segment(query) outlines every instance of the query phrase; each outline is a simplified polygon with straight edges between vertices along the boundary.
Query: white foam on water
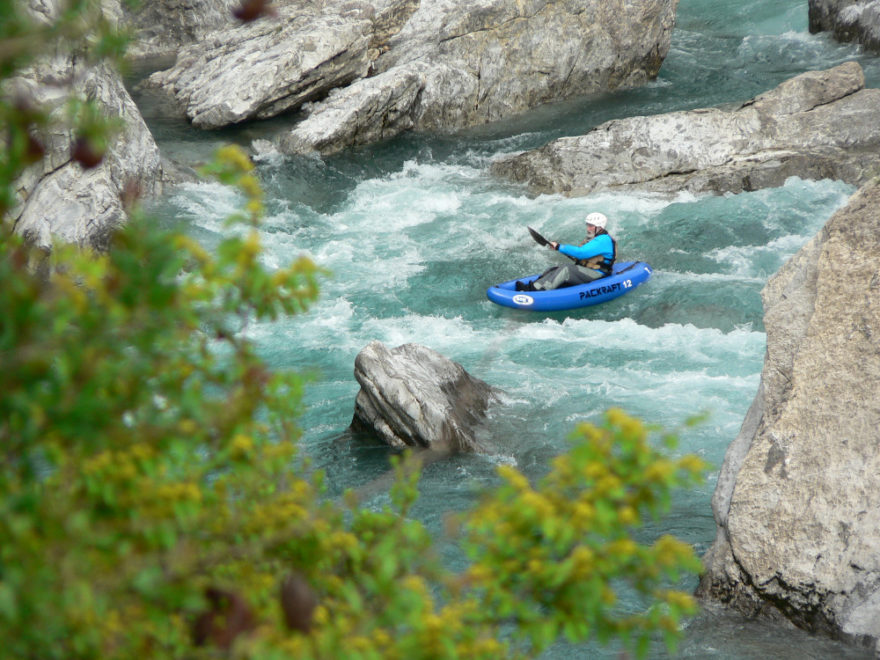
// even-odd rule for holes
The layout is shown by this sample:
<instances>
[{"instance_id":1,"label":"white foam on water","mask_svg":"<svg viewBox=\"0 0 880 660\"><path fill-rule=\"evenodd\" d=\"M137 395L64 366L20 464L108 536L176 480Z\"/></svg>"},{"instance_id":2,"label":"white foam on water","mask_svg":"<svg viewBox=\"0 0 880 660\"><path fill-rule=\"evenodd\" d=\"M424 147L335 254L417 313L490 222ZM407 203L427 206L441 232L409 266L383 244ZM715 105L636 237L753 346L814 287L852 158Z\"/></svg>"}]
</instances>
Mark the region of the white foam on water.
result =
<instances>
[{"instance_id":1,"label":"white foam on water","mask_svg":"<svg viewBox=\"0 0 880 660\"><path fill-rule=\"evenodd\" d=\"M726 268L728 272L724 274L713 274L713 277L723 278L728 275L733 278L749 279L753 281L764 281L769 274L762 265L756 265L756 261L763 259L773 264L771 273L776 271L786 260L797 252L810 238L802 235L788 235L774 239L763 245L737 246L729 246L708 251L704 256L715 261L722 267Z\"/></svg>"},{"instance_id":2,"label":"white foam on water","mask_svg":"<svg viewBox=\"0 0 880 660\"><path fill-rule=\"evenodd\" d=\"M486 336L459 316L454 318L414 314L401 317L377 318L366 319L360 331L363 337L371 337L391 347L413 342L422 344L454 359L461 354L464 347L480 345Z\"/></svg>"},{"instance_id":3,"label":"white foam on water","mask_svg":"<svg viewBox=\"0 0 880 660\"><path fill-rule=\"evenodd\" d=\"M233 188L216 182L182 183L171 197L171 203L178 209L180 217L187 219L195 226L220 234L226 231L226 219L234 214L239 213L244 203L244 197Z\"/></svg>"},{"instance_id":4,"label":"white foam on water","mask_svg":"<svg viewBox=\"0 0 880 660\"><path fill-rule=\"evenodd\" d=\"M662 279L670 286L676 286L686 283L696 283L705 288L715 283L763 284L766 280L765 276L752 274L747 267L741 271L704 273L697 273L690 271L668 271L654 270L655 279ZM707 252L706 257L711 257L720 264L728 265L723 258L716 258L711 256L717 254L728 254L739 255L740 248L724 248ZM736 261L735 258L729 261Z\"/></svg>"},{"instance_id":5,"label":"white foam on water","mask_svg":"<svg viewBox=\"0 0 880 660\"><path fill-rule=\"evenodd\" d=\"M368 228L380 234L397 232L405 228L431 221L438 215L454 213L462 207L462 197L467 197L468 192L449 188L431 190L426 180L420 179L400 178L392 176L388 179L370 181L358 186L352 195L351 201L339 215L345 219L346 226L354 231ZM376 218L381 218L381 223L376 223Z\"/></svg>"}]
</instances>

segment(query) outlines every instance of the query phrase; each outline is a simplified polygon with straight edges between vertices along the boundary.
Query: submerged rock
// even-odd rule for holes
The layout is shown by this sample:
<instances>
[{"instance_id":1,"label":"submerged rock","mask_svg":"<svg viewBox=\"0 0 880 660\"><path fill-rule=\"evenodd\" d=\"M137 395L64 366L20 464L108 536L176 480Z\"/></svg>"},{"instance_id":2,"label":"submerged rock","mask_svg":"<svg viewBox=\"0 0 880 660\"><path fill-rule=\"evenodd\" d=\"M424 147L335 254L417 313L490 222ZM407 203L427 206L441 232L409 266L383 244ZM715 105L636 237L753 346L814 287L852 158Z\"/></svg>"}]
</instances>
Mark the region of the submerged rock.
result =
<instances>
[{"instance_id":1,"label":"submerged rock","mask_svg":"<svg viewBox=\"0 0 880 660\"><path fill-rule=\"evenodd\" d=\"M704 559L706 569L697 594L725 602L748 614L765 613L783 615L802 628L867 645L880 654L880 396L880 218L880 178L858 191L824 228L770 280L763 291L767 348L760 388L741 430L727 452L712 501L718 537Z\"/></svg>"},{"instance_id":2,"label":"submerged rock","mask_svg":"<svg viewBox=\"0 0 880 660\"><path fill-rule=\"evenodd\" d=\"M811 33L826 31L832 32L836 40L844 42L854 42L862 44L870 50L880 52L880 0L809 0L809 29Z\"/></svg>"},{"instance_id":3,"label":"submerged rock","mask_svg":"<svg viewBox=\"0 0 880 660\"><path fill-rule=\"evenodd\" d=\"M599 126L582 136L561 138L535 150L498 158L491 166L493 174L527 184L534 193L559 193L570 196L585 195L601 189L633 189L662 192L739 192L781 185L790 175L810 179L835 178L860 186L880 170L880 89L865 89L864 73L857 62L849 62L825 71L812 71L799 75L733 109L711 108L613 120Z\"/></svg>"},{"instance_id":4,"label":"submerged rock","mask_svg":"<svg viewBox=\"0 0 880 660\"><path fill-rule=\"evenodd\" d=\"M373 431L386 443L395 448L415 447L447 452L473 452L481 449L476 433L479 424L484 421L488 407L497 397L497 390L480 380L472 377L461 366L429 348L415 344L406 344L390 350L380 342L372 341L358 355L355 362L355 376L361 387L356 399L353 428Z\"/></svg>"}]
</instances>

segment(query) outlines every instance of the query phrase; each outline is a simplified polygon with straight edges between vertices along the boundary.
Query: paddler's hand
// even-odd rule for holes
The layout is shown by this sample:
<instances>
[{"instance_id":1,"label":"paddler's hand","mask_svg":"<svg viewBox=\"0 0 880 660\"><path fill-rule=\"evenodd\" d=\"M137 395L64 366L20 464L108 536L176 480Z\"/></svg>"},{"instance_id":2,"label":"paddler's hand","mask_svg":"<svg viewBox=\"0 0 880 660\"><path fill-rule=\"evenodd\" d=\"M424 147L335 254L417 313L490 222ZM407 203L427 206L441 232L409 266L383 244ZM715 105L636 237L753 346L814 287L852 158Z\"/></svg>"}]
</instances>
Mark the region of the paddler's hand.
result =
<instances>
[{"instance_id":1,"label":"paddler's hand","mask_svg":"<svg viewBox=\"0 0 880 660\"><path fill-rule=\"evenodd\" d=\"M558 251L559 247L559 244L556 242L551 241L548 245L553 249Z\"/></svg>"}]
</instances>

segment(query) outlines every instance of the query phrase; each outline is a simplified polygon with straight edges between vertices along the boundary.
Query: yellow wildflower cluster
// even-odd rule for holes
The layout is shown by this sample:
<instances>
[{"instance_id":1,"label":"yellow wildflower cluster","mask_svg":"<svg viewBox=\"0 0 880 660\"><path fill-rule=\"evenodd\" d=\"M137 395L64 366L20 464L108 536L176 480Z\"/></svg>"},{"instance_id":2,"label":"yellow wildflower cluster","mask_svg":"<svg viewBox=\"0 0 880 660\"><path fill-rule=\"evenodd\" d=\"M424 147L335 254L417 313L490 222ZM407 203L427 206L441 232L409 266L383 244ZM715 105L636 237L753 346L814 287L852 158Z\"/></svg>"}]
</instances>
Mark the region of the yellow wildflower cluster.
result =
<instances>
[{"instance_id":1,"label":"yellow wildflower cluster","mask_svg":"<svg viewBox=\"0 0 880 660\"><path fill-rule=\"evenodd\" d=\"M606 418L609 424L618 429L620 434L629 438L644 439L646 436L646 429L643 423L638 419L626 414L621 408L610 408L606 414Z\"/></svg>"},{"instance_id":2,"label":"yellow wildflower cluster","mask_svg":"<svg viewBox=\"0 0 880 660\"><path fill-rule=\"evenodd\" d=\"M171 503L188 501L193 502L198 502L202 500L202 492L197 484L189 482L180 482L176 483L165 483L160 485L154 489L148 495L154 500L157 505L163 502Z\"/></svg>"},{"instance_id":3,"label":"yellow wildflower cluster","mask_svg":"<svg viewBox=\"0 0 880 660\"><path fill-rule=\"evenodd\" d=\"M515 612L523 620L534 620L536 652L563 626L572 640L590 634L593 626L607 626L605 633L647 634L652 628L672 631L688 602L686 595L668 597L669 613L652 617L617 613L617 585L630 581L631 588L652 595L652 585L680 570L700 570L690 545L663 537L652 545L639 545L629 533L643 521L643 508L653 513L668 501L667 490L700 475L704 464L696 457L673 461L656 452L649 443L647 427L616 409L608 412L604 428L586 424L579 426L571 452L553 459L550 472L534 486L511 465L497 469L506 486L469 516L464 525L473 562L462 582L482 598L481 611ZM547 612L557 607L551 621Z\"/></svg>"},{"instance_id":4,"label":"yellow wildflower cluster","mask_svg":"<svg viewBox=\"0 0 880 660\"><path fill-rule=\"evenodd\" d=\"M105 450L83 460L82 467L83 474L89 476L100 476L105 482L118 484L128 482L145 473L148 465L156 456L156 450L145 443L138 443L125 449L117 450Z\"/></svg>"},{"instance_id":5,"label":"yellow wildflower cluster","mask_svg":"<svg viewBox=\"0 0 880 660\"><path fill-rule=\"evenodd\" d=\"M255 168L254 164L241 148L236 145L229 144L219 148L216 153L216 160L222 164L227 165L242 173L252 172Z\"/></svg>"},{"instance_id":6,"label":"yellow wildflower cluster","mask_svg":"<svg viewBox=\"0 0 880 660\"><path fill-rule=\"evenodd\" d=\"M230 457L237 461L249 457L254 447L253 439L250 436L242 434L237 434L230 440L229 447Z\"/></svg>"}]
</instances>

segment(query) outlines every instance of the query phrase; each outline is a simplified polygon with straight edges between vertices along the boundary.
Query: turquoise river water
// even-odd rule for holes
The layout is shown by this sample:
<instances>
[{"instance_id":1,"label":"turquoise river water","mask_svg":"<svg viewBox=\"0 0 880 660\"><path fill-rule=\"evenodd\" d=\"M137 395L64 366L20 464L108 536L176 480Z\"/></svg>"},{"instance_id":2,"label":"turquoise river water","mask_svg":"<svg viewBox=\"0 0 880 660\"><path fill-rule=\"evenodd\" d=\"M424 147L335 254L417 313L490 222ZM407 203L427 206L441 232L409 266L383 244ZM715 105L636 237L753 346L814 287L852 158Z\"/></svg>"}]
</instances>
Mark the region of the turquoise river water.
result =
<instances>
[{"instance_id":1,"label":"turquoise river water","mask_svg":"<svg viewBox=\"0 0 880 660\"><path fill-rule=\"evenodd\" d=\"M498 154L539 146L558 136L580 134L608 119L744 101L805 70L823 69L854 58L862 63L870 86L880 86L880 59L807 31L807 2L779 0L681 0L671 49L657 80L641 88L596 96L542 108L520 118L450 136L406 136L375 147L356 149L324 161L308 158L267 158L258 164L268 195L265 234L269 264L283 264L303 252L333 273L323 281L320 301L308 314L248 329L272 367L317 373L307 393L303 445L336 491L369 483L387 471L389 450L348 430L358 389L352 373L355 356L372 339L392 347L412 341L433 348L506 393L504 403L493 410L487 432L491 453L456 457L430 464L423 476L417 513L431 529L441 530L444 515L471 505L480 489L495 483L496 465L509 462L533 477L543 471L578 421L597 421L604 410L616 405L647 421L675 430L693 413L707 412L707 422L682 431L679 451L697 453L718 468L756 393L765 349L760 292L767 279L816 232L854 190L841 182L791 179L779 188L737 195L660 197L655 195L602 193L575 199L527 195L522 188L492 179L486 165ZM561 258L530 240L527 224L549 237L573 243L582 236L584 215L596 209L606 213L622 259L642 259L654 266L653 278L634 292L607 304L575 311L536 314L494 306L484 294L490 284L544 269ZM751 621L709 607L687 625L677 658L798 658L862 657L860 651L783 626ZM248 143L296 121L296 116L227 131L201 133L181 121L165 118L142 96L138 99L164 154L191 164L203 161L222 141ZM223 220L242 201L220 184L199 183L175 188L155 208L167 223L183 222L209 245L224 231ZM705 485L677 496L671 514L644 534L673 533L705 552L716 533L710 507L715 471ZM617 647L559 645L546 654L548 658L621 657ZM660 643L650 657L668 657Z\"/></svg>"}]
</instances>

